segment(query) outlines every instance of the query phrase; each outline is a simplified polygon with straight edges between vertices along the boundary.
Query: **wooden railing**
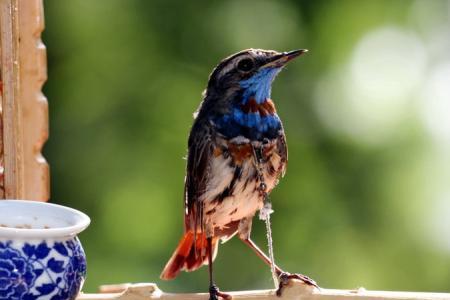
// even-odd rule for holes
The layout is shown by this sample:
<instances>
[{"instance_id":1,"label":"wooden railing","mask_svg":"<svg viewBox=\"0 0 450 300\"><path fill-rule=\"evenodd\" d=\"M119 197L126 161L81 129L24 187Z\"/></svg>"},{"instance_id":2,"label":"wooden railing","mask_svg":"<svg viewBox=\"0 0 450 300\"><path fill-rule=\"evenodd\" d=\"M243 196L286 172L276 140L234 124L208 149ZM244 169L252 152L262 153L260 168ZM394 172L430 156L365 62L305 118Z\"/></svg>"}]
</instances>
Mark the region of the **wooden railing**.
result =
<instances>
[{"instance_id":1,"label":"wooden railing","mask_svg":"<svg viewBox=\"0 0 450 300\"><path fill-rule=\"evenodd\" d=\"M316 289L310 286L306 286L299 281L292 280L284 290L282 297L277 297L274 290L246 291L230 292L233 300L245 299L258 300L358 300L441 300L450 300L450 294L446 293L399 292L383 291L369 291L362 288L354 290ZM93 294L81 294L76 300L148 300L152 299L183 300L205 300L209 299L209 294L184 294L164 293L154 284L148 283L146 284L122 285L104 286L99 289L103 293Z\"/></svg>"}]
</instances>

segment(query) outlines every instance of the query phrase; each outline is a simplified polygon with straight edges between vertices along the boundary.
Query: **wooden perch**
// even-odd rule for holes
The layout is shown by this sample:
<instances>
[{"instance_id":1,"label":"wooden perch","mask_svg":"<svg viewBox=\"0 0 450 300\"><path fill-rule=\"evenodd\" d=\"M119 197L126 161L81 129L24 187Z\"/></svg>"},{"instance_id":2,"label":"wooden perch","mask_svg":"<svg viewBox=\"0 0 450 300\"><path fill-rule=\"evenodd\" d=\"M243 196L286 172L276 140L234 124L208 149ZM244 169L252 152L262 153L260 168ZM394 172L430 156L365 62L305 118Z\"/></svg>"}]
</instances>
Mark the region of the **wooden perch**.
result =
<instances>
[{"instance_id":1,"label":"wooden perch","mask_svg":"<svg viewBox=\"0 0 450 300\"><path fill-rule=\"evenodd\" d=\"M358 300L417 300L421 299L426 300L450 300L450 294L446 293L401 292L379 291L368 291L363 288L351 290L317 289L306 285L296 280L292 280L285 289L282 297L277 297L274 290L231 292L233 299L272 300L345 300L349 299ZM139 284L130 284L103 286L99 290L103 293L97 294L80 294L77 300L146 300L150 299L197 300L207 300L209 295L204 293L180 294L164 293L154 283L141 283Z\"/></svg>"}]
</instances>

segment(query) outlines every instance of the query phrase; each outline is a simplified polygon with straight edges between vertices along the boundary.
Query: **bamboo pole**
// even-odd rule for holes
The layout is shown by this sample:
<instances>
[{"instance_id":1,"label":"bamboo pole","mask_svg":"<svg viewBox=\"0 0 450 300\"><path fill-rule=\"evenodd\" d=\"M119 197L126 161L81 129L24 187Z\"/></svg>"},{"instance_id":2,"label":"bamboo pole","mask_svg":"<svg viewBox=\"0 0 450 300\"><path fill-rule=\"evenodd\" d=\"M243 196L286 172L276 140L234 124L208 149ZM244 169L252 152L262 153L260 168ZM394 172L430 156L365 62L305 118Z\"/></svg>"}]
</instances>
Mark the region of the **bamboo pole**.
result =
<instances>
[{"instance_id":1,"label":"bamboo pole","mask_svg":"<svg viewBox=\"0 0 450 300\"><path fill-rule=\"evenodd\" d=\"M275 291L271 290L231 292L229 294L236 300L242 299L261 300L360 300L450 300L450 293L444 293L404 292L380 291L369 291L362 288L355 290L318 289L304 284L296 280L292 280L284 290L282 297L276 296ZM204 293L200 294L182 294L164 293L155 284L149 283L142 283L140 284L132 284L122 285L104 286L99 289L105 293L93 294L80 294L76 300L148 300L152 299L171 300L205 300L209 299L209 295Z\"/></svg>"},{"instance_id":2,"label":"bamboo pole","mask_svg":"<svg viewBox=\"0 0 450 300\"><path fill-rule=\"evenodd\" d=\"M47 102L41 91L42 86L46 79L46 51L40 37L44 28L42 0L0 0L0 10L1 80L2 86L0 98L1 102L1 144L2 148L0 160L0 197L8 199L24 199L46 201L49 197L49 168L41 153L42 148L48 136L48 113Z\"/></svg>"}]
</instances>

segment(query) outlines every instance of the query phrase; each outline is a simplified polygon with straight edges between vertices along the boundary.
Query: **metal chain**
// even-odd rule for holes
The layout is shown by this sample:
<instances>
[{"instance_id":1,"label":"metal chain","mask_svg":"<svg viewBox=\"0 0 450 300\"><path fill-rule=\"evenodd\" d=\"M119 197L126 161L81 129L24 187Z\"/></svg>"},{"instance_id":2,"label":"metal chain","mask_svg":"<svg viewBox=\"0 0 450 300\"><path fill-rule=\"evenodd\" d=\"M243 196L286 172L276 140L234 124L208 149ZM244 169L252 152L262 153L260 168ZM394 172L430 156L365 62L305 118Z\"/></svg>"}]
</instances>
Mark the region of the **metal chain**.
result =
<instances>
[{"instance_id":1,"label":"metal chain","mask_svg":"<svg viewBox=\"0 0 450 300\"><path fill-rule=\"evenodd\" d=\"M257 173L260 184L258 189L260 194L263 199L263 208L261 208L259 215L260 219L265 221L267 238L270 263L272 277L274 284L276 290L278 287L278 278L276 274L272 235L270 219L270 214L273 213L272 206L268 196L267 190L267 186L265 182L263 170L263 147L262 145L257 148L253 144L253 149Z\"/></svg>"}]
</instances>

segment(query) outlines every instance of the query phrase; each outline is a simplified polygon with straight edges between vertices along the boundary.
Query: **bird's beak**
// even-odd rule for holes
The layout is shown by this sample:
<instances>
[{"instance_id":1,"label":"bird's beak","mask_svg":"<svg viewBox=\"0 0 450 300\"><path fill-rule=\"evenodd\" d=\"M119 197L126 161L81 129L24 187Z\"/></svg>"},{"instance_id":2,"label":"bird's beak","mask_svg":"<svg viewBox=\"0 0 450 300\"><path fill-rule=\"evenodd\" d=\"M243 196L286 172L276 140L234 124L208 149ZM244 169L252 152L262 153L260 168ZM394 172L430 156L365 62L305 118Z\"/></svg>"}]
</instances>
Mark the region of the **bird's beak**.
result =
<instances>
[{"instance_id":1,"label":"bird's beak","mask_svg":"<svg viewBox=\"0 0 450 300\"><path fill-rule=\"evenodd\" d=\"M275 68L283 67L286 63L303 54L309 51L306 49L297 49L299 50L295 50L287 52L280 53L273 56L268 59L267 63L262 66L264 67L277 67Z\"/></svg>"}]
</instances>

